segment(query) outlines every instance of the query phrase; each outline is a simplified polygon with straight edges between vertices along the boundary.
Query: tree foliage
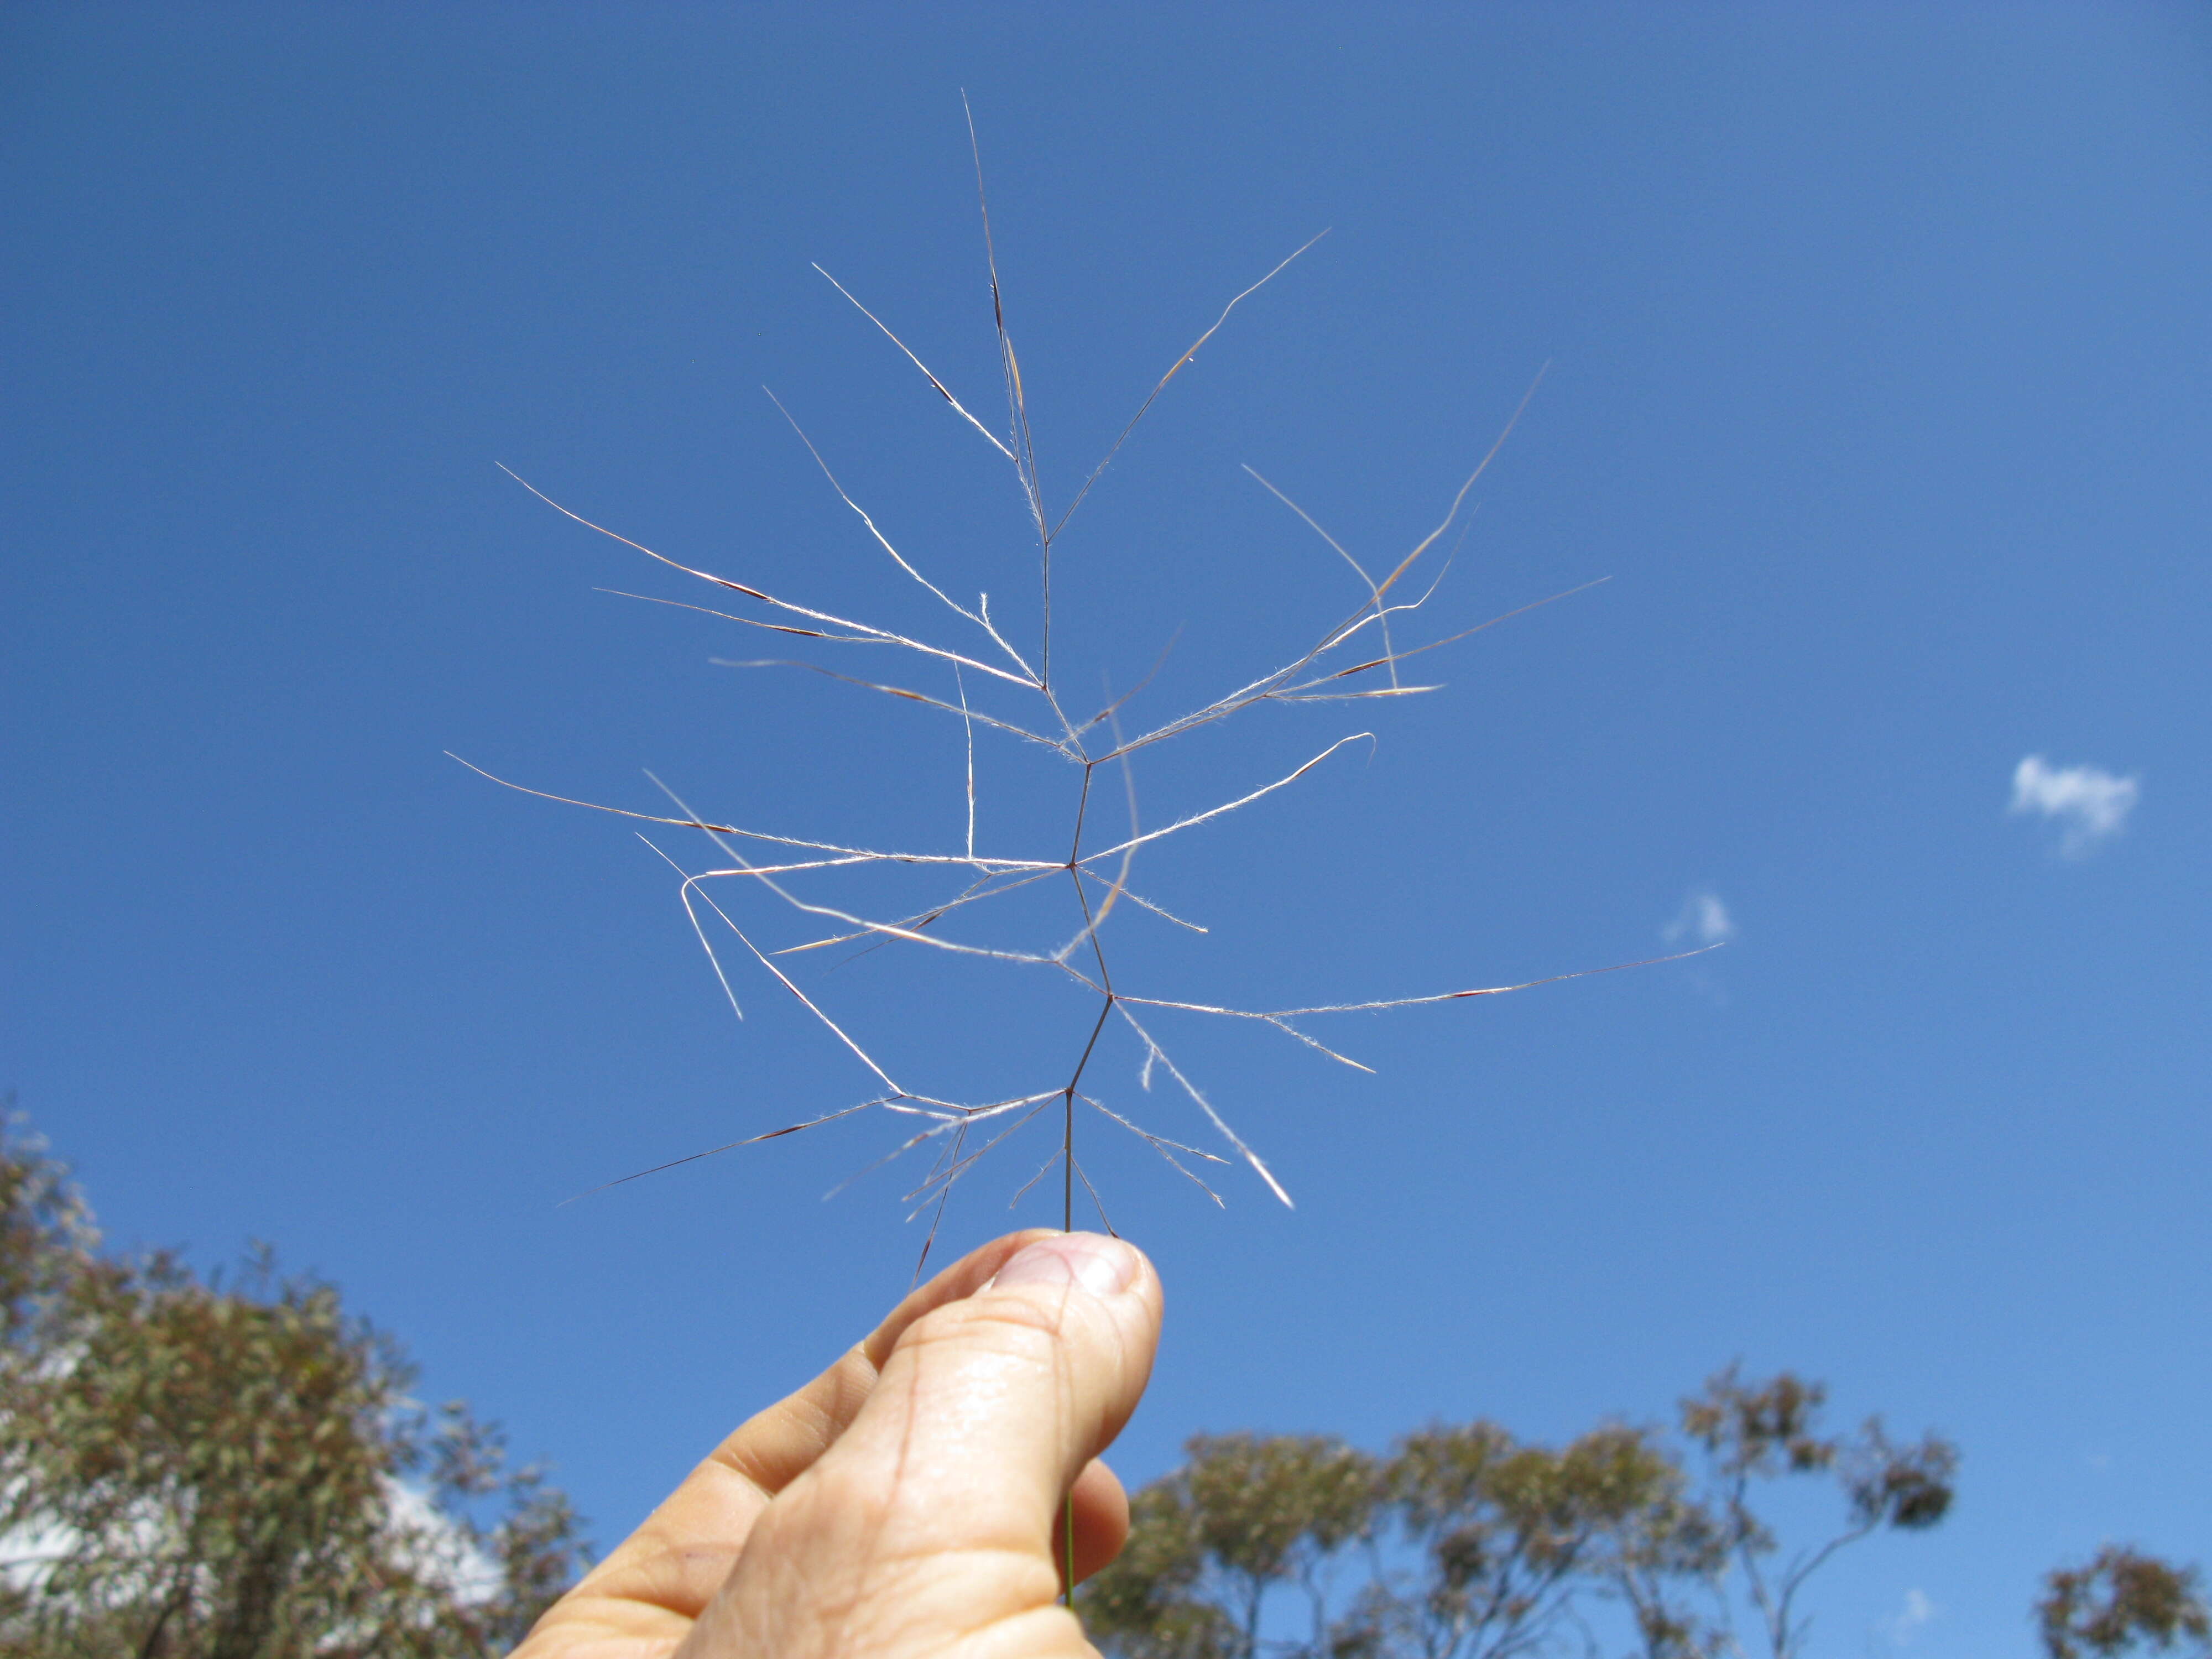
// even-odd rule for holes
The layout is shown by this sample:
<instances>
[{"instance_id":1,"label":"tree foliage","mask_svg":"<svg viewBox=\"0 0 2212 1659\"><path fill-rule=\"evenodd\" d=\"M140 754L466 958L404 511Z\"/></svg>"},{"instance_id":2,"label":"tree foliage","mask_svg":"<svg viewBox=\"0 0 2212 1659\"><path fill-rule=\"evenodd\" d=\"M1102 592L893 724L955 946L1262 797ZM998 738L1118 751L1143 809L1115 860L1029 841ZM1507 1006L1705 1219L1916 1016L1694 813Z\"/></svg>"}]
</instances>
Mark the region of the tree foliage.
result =
<instances>
[{"instance_id":1,"label":"tree foliage","mask_svg":"<svg viewBox=\"0 0 2212 1659\"><path fill-rule=\"evenodd\" d=\"M2107 1544L2082 1566L2054 1570L2045 1577L2045 1592L2034 1608L2048 1659L2078 1659L2181 1648L2198 1654L2212 1654L2212 1608L2209 1610L2197 1568L2170 1563L2129 1547Z\"/></svg>"},{"instance_id":2,"label":"tree foliage","mask_svg":"<svg viewBox=\"0 0 2212 1659\"><path fill-rule=\"evenodd\" d=\"M1307 1600L1317 1651L1329 1632L1330 1572L1341 1552L1367 1538L1381 1493L1381 1472L1372 1459L1333 1438L1316 1436L1264 1437L1242 1433L1193 1437L1184 1468L1142 1490L1133 1503L1132 1540L1120 1559L1086 1588L1082 1602L1086 1626L1096 1633L1110 1633L1128 1659L1249 1659L1259 1650L1261 1619L1270 1590L1295 1587Z\"/></svg>"},{"instance_id":3,"label":"tree foliage","mask_svg":"<svg viewBox=\"0 0 2212 1659\"><path fill-rule=\"evenodd\" d=\"M1389 1466L1386 1499L1399 1535L1418 1553L1419 1567L1407 1575L1383 1577L1364 1590L1339 1638L1339 1651L1372 1655L1418 1654L1424 1659L1507 1659L1542 1650L1567 1614L1576 1589L1603 1575L1607 1562L1623 1553L1627 1531L1680 1486L1679 1471L1644 1431L1604 1425L1557 1449L1520 1443L1496 1424L1480 1421L1462 1426L1434 1426L1401 1439Z\"/></svg>"},{"instance_id":4,"label":"tree foliage","mask_svg":"<svg viewBox=\"0 0 2212 1659\"><path fill-rule=\"evenodd\" d=\"M1884 1528L1916 1532L1940 1524L1952 1504L1958 1455L1955 1445L1931 1433L1907 1446L1893 1443L1878 1418L1869 1419L1855 1435L1829 1436L1820 1431L1826 1387L1785 1372L1763 1383L1745 1382L1733 1365L1710 1379L1702 1393L1681 1403L1682 1432L1703 1452L1710 1478L1710 1506L1721 1528L1721 1545L1740 1569L1772 1659L1792 1659L1803 1652L1810 1620L1798 1612L1798 1596L1808 1578L1838 1550ZM1787 1553L1752 1501L1761 1484L1796 1476L1837 1480L1846 1499L1846 1519L1839 1530Z\"/></svg>"},{"instance_id":5,"label":"tree foliage","mask_svg":"<svg viewBox=\"0 0 2212 1659\"><path fill-rule=\"evenodd\" d=\"M386 1654L441 1659L505 1651L574 1575L582 1545L568 1503L536 1469L508 1470L500 1435L456 1402L432 1413L410 1399L413 1372L396 1345L343 1309L332 1286L278 1273L264 1251L234 1280L200 1277L167 1253L127 1258L103 1254L88 1212L58 1164L11 1123L0 1143L0 1649L41 1659L115 1655L225 1659Z\"/></svg>"},{"instance_id":6,"label":"tree foliage","mask_svg":"<svg viewBox=\"0 0 2212 1659\"><path fill-rule=\"evenodd\" d=\"M1079 1604L1094 1641L1132 1659L1515 1659L1565 1650L1593 1650L1590 1619L1610 1606L1645 1659L1709 1659L1741 1651L1729 1609L1743 1602L1777 1659L1802 1653L1808 1625L1798 1603L1806 1580L1838 1549L1879 1529L1920 1530L1941 1522L1951 1503L1957 1450L1935 1435L1900 1447L1872 1419L1852 1435L1821 1432L1822 1388L1787 1373L1753 1384L1729 1369L1683 1403L1676 1434L1609 1422L1556 1448L1521 1440L1492 1421L1433 1425L1403 1437L1380 1460L1322 1437L1199 1436L1188 1444L1185 1466L1135 1495L1129 1549L1085 1589ZM1759 1509L1766 1483L1809 1476L1834 1483L1845 1511L1836 1529L1789 1552ZM1264 1616L1274 1592L1300 1613Z\"/></svg>"}]
</instances>

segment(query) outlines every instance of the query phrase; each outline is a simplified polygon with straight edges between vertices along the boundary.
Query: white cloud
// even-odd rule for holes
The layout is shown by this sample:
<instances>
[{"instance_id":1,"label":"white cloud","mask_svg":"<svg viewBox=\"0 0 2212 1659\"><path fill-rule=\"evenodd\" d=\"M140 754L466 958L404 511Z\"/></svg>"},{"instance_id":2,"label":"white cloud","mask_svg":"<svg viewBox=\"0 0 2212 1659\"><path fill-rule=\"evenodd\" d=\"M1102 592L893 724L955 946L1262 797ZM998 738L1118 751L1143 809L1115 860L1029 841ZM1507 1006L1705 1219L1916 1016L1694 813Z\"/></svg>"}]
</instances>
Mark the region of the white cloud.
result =
<instances>
[{"instance_id":1,"label":"white cloud","mask_svg":"<svg viewBox=\"0 0 2212 1659\"><path fill-rule=\"evenodd\" d=\"M1881 1622L1880 1628L1893 1647L1910 1646L1919 1632L1938 1617L1942 1610L1922 1590L1915 1587L1905 1591L1902 1609L1894 1615Z\"/></svg>"},{"instance_id":2,"label":"white cloud","mask_svg":"<svg viewBox=\"0 0 2212 1659\"><path fill-rule=\"evenodd\" d=\"M445 1586L463 1606L479 1607L498 1595L503 1585L502 1568L484 1547L438 1508L429 1493L418 1485L386 1478L384 1534L391 1559L398 1566ZM0 1534L0 1588L24 1593L44 1583L56 1566L82 1555L86 1535L75 1528L36 1518ZM122 1555L130 1564L123 1571L143 1591L150 1589L175 1522L155 1503L142 1503L111 1518L103 1553ZM19 1485L0 1488L0 1500L23 1496Z\"/></svg>"},{"instance_id":3,"label":"white cloud","mask_svg":"<svg viewBox=\"0 0 2212 1659\"><path fill-rule=\"evenodd\" d=\"M464 1606L479 1606L498 1594L503 1582L500 1565L437 1505L428 1492L419 1485L387 1478L385 1533L392 1554L410 1571L446 1586Z\"/></svg>"},{"instance_id":4,"label":"white cloud","mask_svg":"<svg viewBox=\"0 0 2212 1659\"><path fill-rule=\"evenodd\" d=\"M1676 916L1661 930L1662 939L1670 945L1692 937L1701 945L1715 944L1733 937L1736 929L1723 901L1709 889L1689 892Z\"/></svg>"},{"instance_id":5,"label":"white cloud","mask_svg":"<svg viewBox=\"0 0 2212 1659\"><path fill-rule=\"evenodd\" d=\"M2057 822L2061 829L2060 851L2067 857L2083 857L2102 842L2119 833L2139 799L2139 781L2134 777L2120 778L2090 765L2054 769L2038 754L2021 759L2014 773L2011 814L2035 814Z\"/></svg>"}]
</instances>

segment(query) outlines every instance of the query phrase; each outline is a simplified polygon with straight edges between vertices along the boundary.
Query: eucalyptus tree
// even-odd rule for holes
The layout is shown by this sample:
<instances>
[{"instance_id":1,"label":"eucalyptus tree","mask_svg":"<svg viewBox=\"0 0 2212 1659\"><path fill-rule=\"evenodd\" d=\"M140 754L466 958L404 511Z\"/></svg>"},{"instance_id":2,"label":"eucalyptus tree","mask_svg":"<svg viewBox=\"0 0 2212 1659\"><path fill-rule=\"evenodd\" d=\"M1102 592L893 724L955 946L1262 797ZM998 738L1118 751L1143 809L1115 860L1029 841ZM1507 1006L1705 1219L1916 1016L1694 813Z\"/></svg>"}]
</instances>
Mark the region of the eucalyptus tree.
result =
<instances>
[{"instance_id":1,"label":"eucalyptus tree","mask_svg":"<svg viewBox=\"0 0 2212 1659\"><path fill-rule=\"evenodd\" d=\"M2056 1569L2045 1576L2044 1594L2033 1608L2047 1659L2114 1659L2123 1654L2179 1651L2198 1655L2212 1654L2212 1607L2208 1607L2200 1572L2194 1565L2172 1563L2130 1547L2106 1544L2081 1566Z\"/></svg>"},{"instance_id":2,"label":"eucalyptus tree","mask_svg":"<svg viewBox=\"0 0 2212 1659\"><path fill-rule=\"evenodd\" d=\"M171 1254L123 1257L103 1252L87 1206L41 1145L11 1123L0 1131L0 1650L32 1659L123 1655L223 1659L347 1659L368 1654L466 1659L506 1651L574 1573L582 1548L577 1517L537 1469L509 1469L499 1433L457 1402L431 1412L411 1400L412 1370L397 1344L344 1310L333 1286L278 1274L264 1251L235 1278L201 1277Z\"/></svg>"},{"instance_id":3,"label":"eucalyptus tree","mask_svg":"<svg viewBox=\"0 0 2212 1659\"><path fill-rule=\"evenodd\" d=\"M1878 1418L1869 1418L1855 1434L1832 1435L1820 1432L1826 1387L1784 1371L1763 1382L1747 1382L1734 1364L1709 1379L1703 1391L1680 1403L1682 1433L1703 1453L1709 1477L1708 1507L1722 1526L1722 1548L1739 1570L1772 1659L1795 1659L1804 1652L1811 1620L1800 1611L1799 1597L1808 1580L1838 1551L1882 1529L1922 1532L1942 1522L1953 1504L1959 1454L1955 1444L1932 1432L1903 1445L1892 1442ZM1835 1481L1840 1488L1845 1516L1833 1531L1788 1550L1753 1501L1763 1486L1795 1478Z\"/></svg>"},{"instance_id":4,"label":"eucalyptus tree","mask_svg":"<svg viewBox=\"0 0 2212 1659\"><path fill-rule=\"evenodd\" d=\"M1341 1633L1340 1651L1433 1659L1511 1659L1547 1650L1571 1613L1577 1594L1614 1583L1642 1539L1654 1539L1682 1521L1680 1472L1664 1449L1645 1430L1603 1425L1559 1449L1521 1442L1493 1422L1433 1426L1402 1438L1387 1468L1388 1504L1417 1565L1409 1571L1382 1574L1363 1592ZM1656 1552L1646 1560L1648 1584L1661 1569Z\"/></svg>"},{"instance_id":5,"label":"eucalyptus tree","mask_svg":"<svg viewBox=\"0 0 2212 1659\"><path fill-rule=\"evenodd\" d=\"M1809 1634L1803 1601L1808 1581L1841 1549L1881 1529L1920 1532L1942 1521L1953 1501L1958 1451L1936 1434L1900 1446L1874 1420L1840 1436L1823 1431L1824 1388L1789 1373L1753 1383L1730 1367L1681 1404L1677 1432L1606 1422L1557 1447L1522 1440L1492 1420L1436 1425L1405 1436L1379 1460L1327 1437L1197 1436L1184 1466L1134 1495L1131 1540L1121 1558L1085 1588L1078 1605L1093 1639L1121 1659L1511 1659L1600 1650L1622 1620L1641 1659L1719 1659L1744 1651L1731 1612L1747 1611L1772 1659L1797 1659ZM1844 1512L1836 1527L1790 1547L1766 1516L1772 1483L1811 1479L1835 1485Z\"/></svg>"},{"instance_id":6,"label":"eucalyptus tree","mask_svg":"<svg viewBox=\"0 0 2212 1659\"><path fill-rule=\"evenodd\" d=\"M1493 1423L1431 1426L1406 1437L1382 1460L1322 1436L1200 1435L1188 1443L1184 1466L1134 1495L1131 1539L1121 1559L1086 1585L1077 1604L1092 1639L1124 1659L1507 1659L1546 1650L1570 1619L1577 1594L1613 1594L1628 1601L1655 1659L1692 1659L1707 1627L1682 1611L1681 1580L1710 1573L1713 1528L1686 1496L1682 1470L1648 1431L1607 1425L1558 1449L1520 1442Z\"/></svg>"},{"instance_id":7,"label":"eucalyptus tree","mask_svg":"<svg viewBox=\"0 0 2212 1659\"><path fill-rule=\"evenodd\" d=\"M1196 1436L1187 1443L1185 1466L1142 1490L1132 1503L1132 1539L1120 1559L1087 1584L1078 1603L1089 1633L1128 1659L1252 1659L1268 1648L1321 1655L1332 1647L1332 1583L1346 1554L1371 1545L1383 1494L1382 1472L1373 1459L1332 1437L1238 1434ZM1263 1637L1263 1617L1276 1590L1295 1593L1304 1602L1305 1638L1271 1643Z\"/></svg>"}]
</instances>

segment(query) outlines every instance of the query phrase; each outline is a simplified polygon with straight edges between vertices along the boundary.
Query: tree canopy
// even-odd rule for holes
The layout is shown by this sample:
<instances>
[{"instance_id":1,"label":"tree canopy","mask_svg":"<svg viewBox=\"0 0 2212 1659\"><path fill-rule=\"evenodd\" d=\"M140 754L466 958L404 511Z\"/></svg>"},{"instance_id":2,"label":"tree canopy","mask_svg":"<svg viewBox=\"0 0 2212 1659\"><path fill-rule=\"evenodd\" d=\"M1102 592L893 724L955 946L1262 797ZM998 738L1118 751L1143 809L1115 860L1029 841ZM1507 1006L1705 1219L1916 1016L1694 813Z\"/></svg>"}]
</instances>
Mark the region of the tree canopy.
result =
<instances>
[{"instance_id":1,"label":"tree canopy","mask_svg":"<svg viewBox=\"0 0 2212 1659\"><path fill-rule=\"evenodd\" d=\"M2194 1566L2175 1565L2131 1547L2106 1544L2081 1567L2056 1569L2045 1576L2044 1594L2035 1609L2047 1659L2109 1659L2124 1653L2179 1650L2202 1656L2212 1653L2212 1608L2208 1608L2200 1573Z\"/></svg>"},{"instance_id":2,"label":"tree canopy","mask_svg":"<svg viewBox=\"0 0 2212 1659\"><path fill-rule=\"evenodd\" d=\"M124 1256L104 1252L88 1207L43 1146L13 1121L0 1127L0 1648L35 1659L131 1654L144 1659L284 1659L378 1654L457 1659L505 1651L574 1574L583 1549L578 1517L538 1468L510 1469L500 1432L455 1401L432 1411L412 1399L413 1370L398 1344L345 1310L334 1286L278 1272L269 1252L257 1252L236 1276L198 1275L172 1253Z\"/></svg>"},{"instance_id":3,"label":"tree canopy","mask_svg":"<svg viewBox=\"0 0 2212 1659\"><path fill-rule=\"evenodd\" d=\"M1709 1659L1744 1650L1735 1632L1740 1607L1773 1659L1802 1654L1809 1625L1799 1599L1807 1579L1838 1550L1881 1528L1912 1533L1939 1523L1950 1509L1958 1452L1935 1434L1900 1447L1872 1419L1853 1433L1823 1432L1824 1389L1788 1372L1754 1384L1729 1368L1681 1404L1674 1431L1607 1422L1556 1448L1521 1440L1493 1421L1435 1425L1405 1436L1381 1459L1325 1437L1197 1436L1182 1467L1134 1496L1131 1546L1079 1598L1087 1629L1109 1653L1146 1659L1515 1659L1586 1644L1591 1619L1610 1607L1646 1659ZM1833 1529L1790 1548L1762 1515L1757 1500L1768 1483L1808 1476L1833 1483L1844 1512ZM1267 1616L1273 1593L1297 1612Z\"/></svg>"}]
</instances>

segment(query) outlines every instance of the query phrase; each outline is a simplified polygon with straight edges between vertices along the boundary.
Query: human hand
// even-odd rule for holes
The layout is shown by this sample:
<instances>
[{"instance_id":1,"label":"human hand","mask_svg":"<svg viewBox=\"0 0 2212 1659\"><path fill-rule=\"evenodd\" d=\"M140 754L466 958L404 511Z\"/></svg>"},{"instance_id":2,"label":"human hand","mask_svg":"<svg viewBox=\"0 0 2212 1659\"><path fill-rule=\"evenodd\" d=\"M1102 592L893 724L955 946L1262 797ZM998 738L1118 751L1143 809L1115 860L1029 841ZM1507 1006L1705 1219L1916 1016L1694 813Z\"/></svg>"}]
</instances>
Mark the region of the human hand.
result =
<instances>
[{"instance_id":1,"label":"human hand","mask_svg":"<svg viewBox=\"0 0 2212 1659\"><path fill-rule=\"evenodd\" d=\"M1163 1309L1159 1279L1140 1252L1103 1236L1026 1231L984 1245L908 1296L873 1334L806 1387L739 1426L621 1546L548 1612L511 1659L824 1659L836 1656L1048 1659L1093 1654L1073 1614L1057 1603L1067 1556L1062 1520L1073 1499L1074 1566L1079 1581L1114 1559L1128 1532L1127 1498L1098 1455L1125 1425L1149 1377Z\"/></svg>"}]
</instances>

